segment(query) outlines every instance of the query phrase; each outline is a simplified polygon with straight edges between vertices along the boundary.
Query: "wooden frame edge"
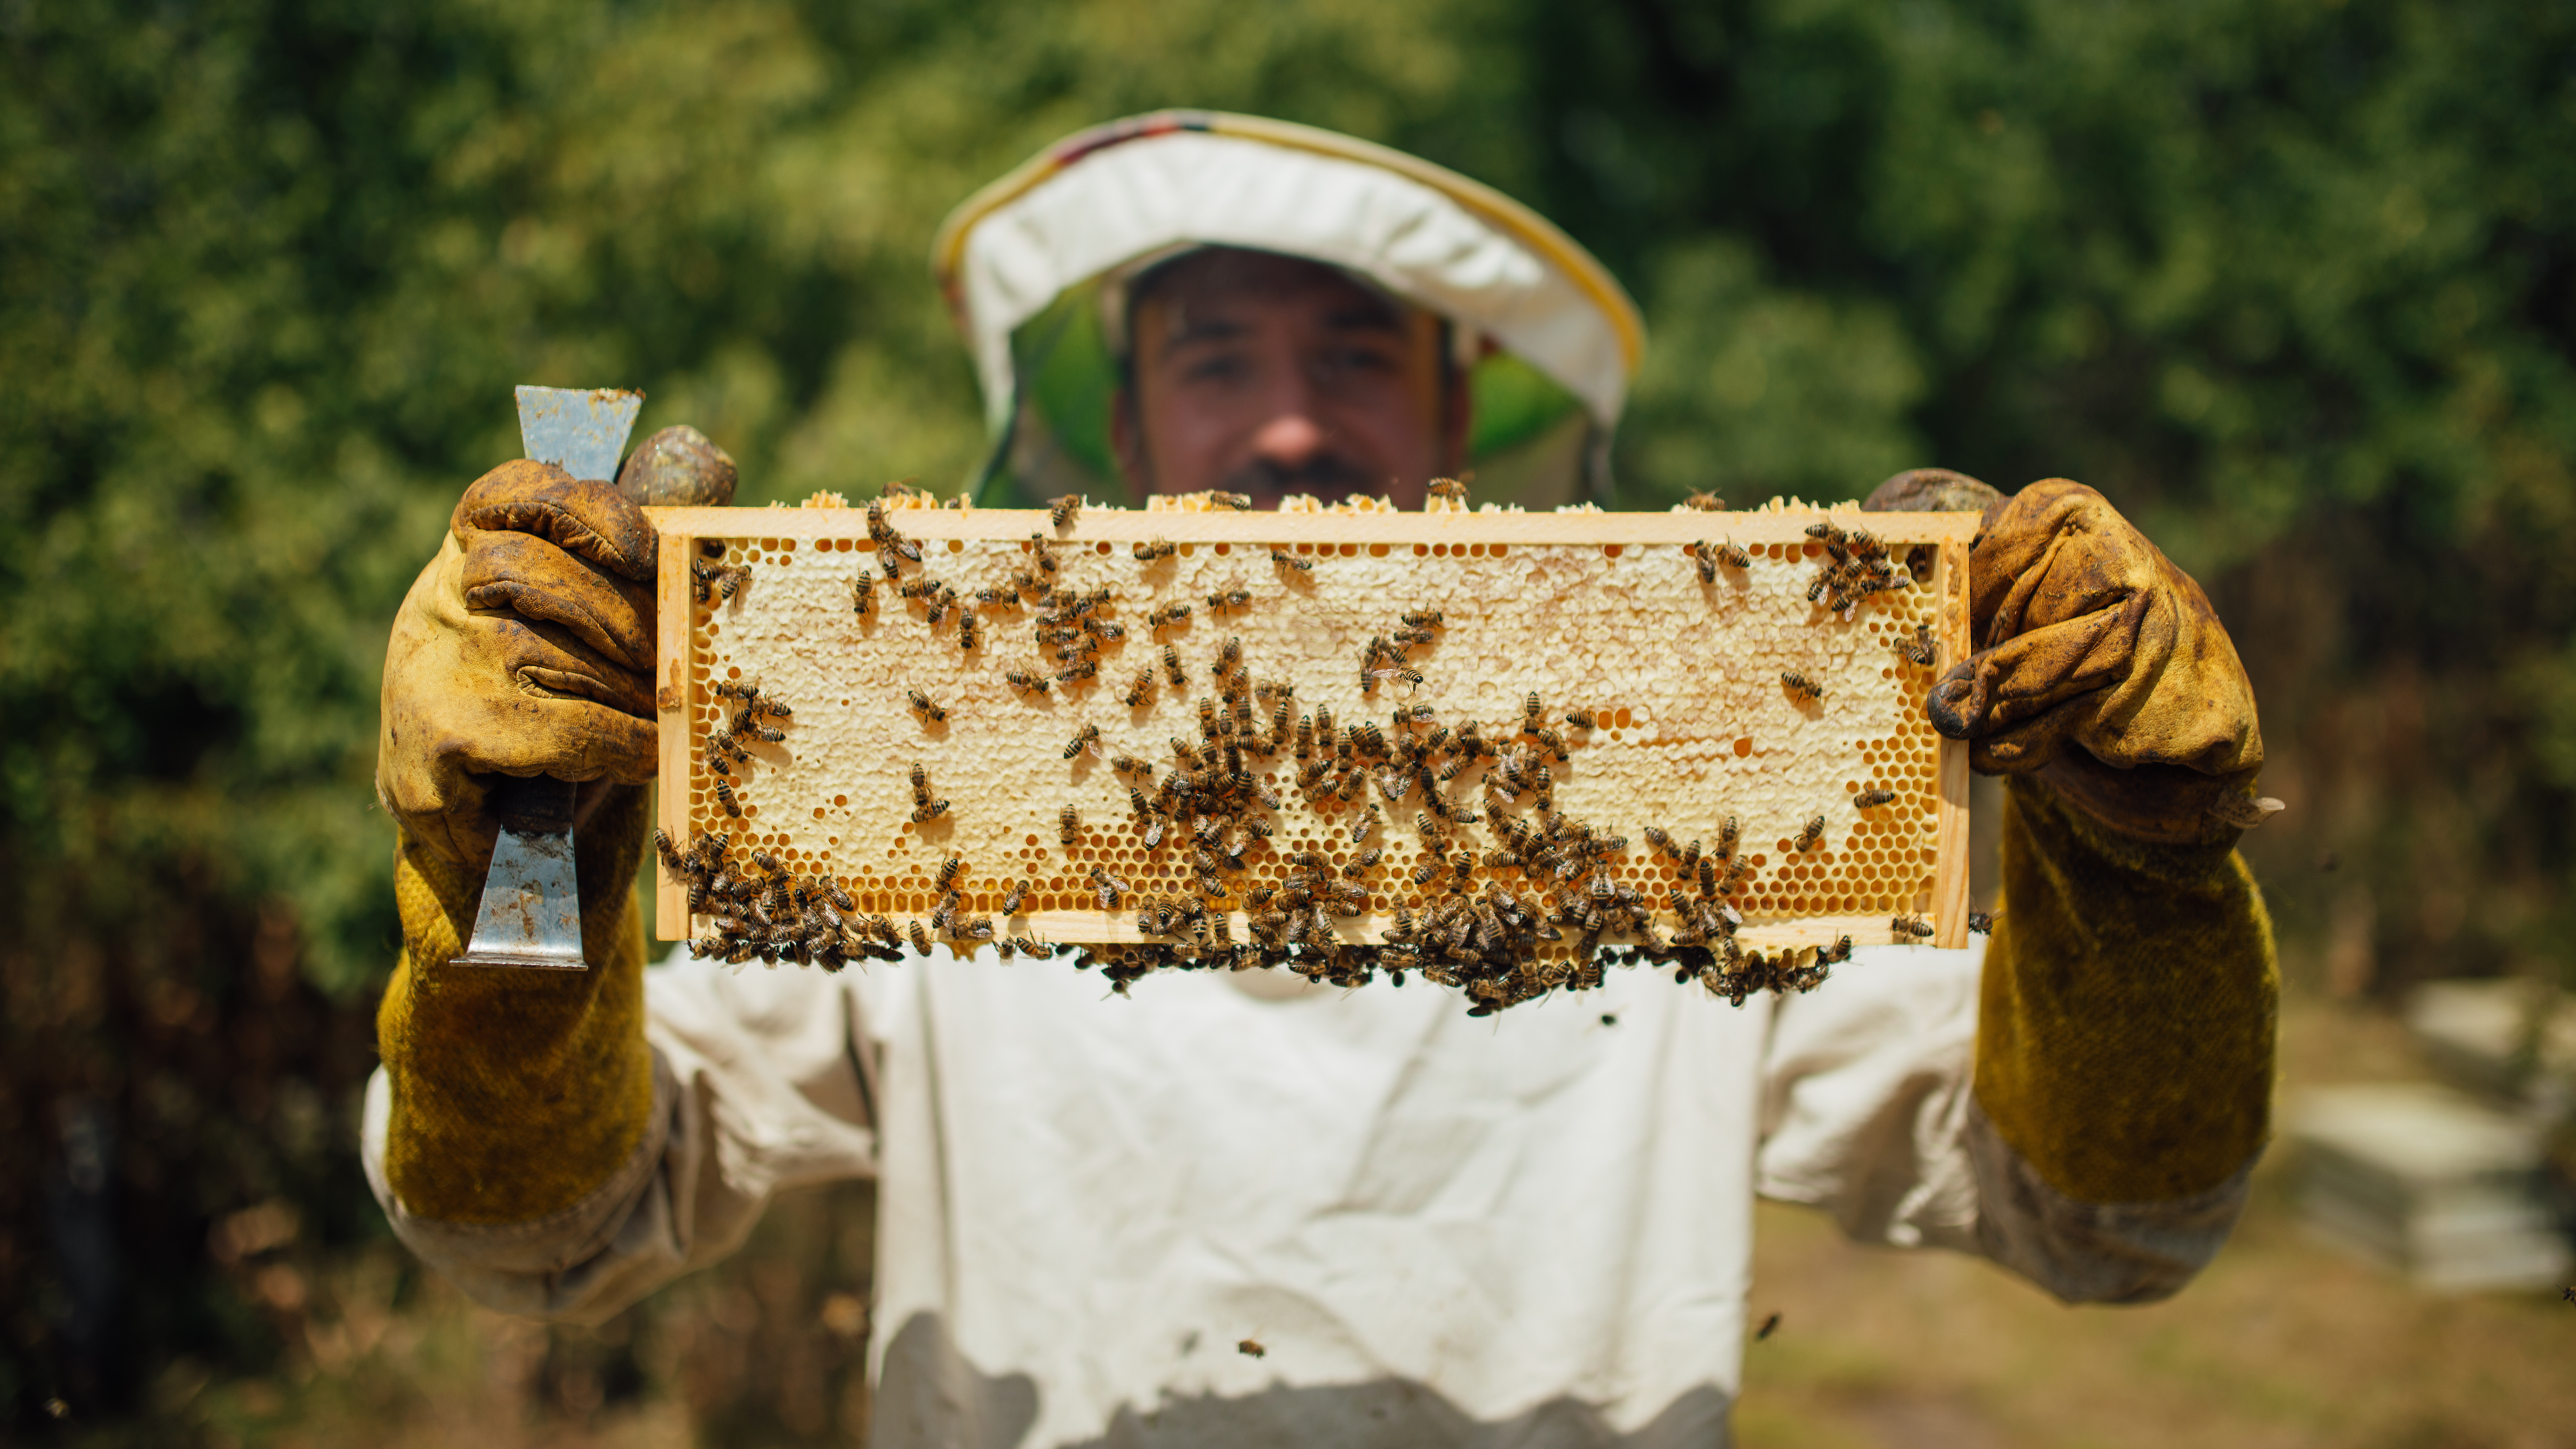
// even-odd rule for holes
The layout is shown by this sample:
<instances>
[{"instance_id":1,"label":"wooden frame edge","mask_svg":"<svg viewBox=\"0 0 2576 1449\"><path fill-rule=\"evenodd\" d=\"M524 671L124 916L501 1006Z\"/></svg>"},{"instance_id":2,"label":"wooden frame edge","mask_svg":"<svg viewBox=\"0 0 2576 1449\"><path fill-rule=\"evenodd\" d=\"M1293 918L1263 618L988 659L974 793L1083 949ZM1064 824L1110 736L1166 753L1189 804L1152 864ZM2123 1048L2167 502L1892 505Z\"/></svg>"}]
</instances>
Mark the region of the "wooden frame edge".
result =
<instances>
[{"instance_id":1,"label":"wooden frame edge","mask_svg":"<svg viewBox=\"0 0 2576 1449\"><path fill-rule=\"evenodd\" d=\"M665 531L658 536L656 586L656 626L660 640L681 642L656 652L666 656L657 662L662 673L656 688L658 765L657 804L662 827L676 837L684 835L687 816L687 728L694 672L689 652L691 590L688 563L693 537ZM656 858L655 937L663 942L688 939L690 922L683 890Z\"/></svg>"},{"instance_id":2,"label":"wooden frame edge","mask_svg":"<svg viewBox=\"0 0 2576 1449\"><path fill-rule=\"evenodd\" d=\"M1853 505L1779 512L1581 513L1382 512L1344 513L1083 511L1063 529L1054 529L1045 510L901 509L888 515L898 531L916 539L1002 541L1042 534L1060 545L1139 542L1159 537L1206 543L1499 543L1558 546L1592 544L1676 545L1731 538L1747 545L1809 541L1803 531L1820 516L1911 546L1965 544L1983 515L1972 513L1863 513ZM865 508L651 508L643 510L659 531L690 537L866 538Z\"/></svg>"},{"instance_id":3,"label":"wooden frame edge","mask_svg":"<svg viewBox=\"0 0 2576 1449\"><path fill-rule=\"evenodd\" d=\"M1938 859L1931 906L1935 948L1961 949L1967 946L1970 881L1969 843L1968 744L1943 737L1938 752L1935 848ZM1939 547L1934 581L1938 599L1939 640L1934 672L1935 680L1970 651L1967 599L1968 543L1955 538Z\"/></svg>"}]
</instances>

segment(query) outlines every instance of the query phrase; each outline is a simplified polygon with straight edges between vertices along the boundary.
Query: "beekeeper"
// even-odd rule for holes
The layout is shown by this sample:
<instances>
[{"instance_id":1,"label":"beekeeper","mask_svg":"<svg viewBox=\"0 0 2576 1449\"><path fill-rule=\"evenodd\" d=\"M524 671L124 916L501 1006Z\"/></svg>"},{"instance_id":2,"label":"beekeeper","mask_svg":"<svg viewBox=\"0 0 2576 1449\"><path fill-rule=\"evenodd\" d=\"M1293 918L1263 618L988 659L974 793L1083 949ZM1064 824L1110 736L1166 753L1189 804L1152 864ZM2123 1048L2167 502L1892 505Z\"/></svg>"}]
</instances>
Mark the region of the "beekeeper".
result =
<instances>
[{"instance_id":1,"label":"beekeeper","mask_svg":"<svg viewBox=\"0 0 2576 1449\"><path fill-rule=\"evenodd\" d=\"M484 1303L525 1315L593 1321L737 1247L776 1190L854 1176L878 1182L873 1370L876 1445L1705 1445L1723 1442L1740 1377L1755 1195L1815 1206L1861 1242L1976 1252L2071 1302L2147 1302L2178 1290L2227 1237L2265 1137L2276 997L2269 923L2235 845L2262 755L2249 684L2203 593L2090 489L2049 481L2007 498L1950 473L1891 479L1878 506L1990 506L1971 559L1975 654L1936 685L1928 711L1986 773L2004 773L2001 924L1963 951L1865 945L1814 994L1733 1006L1655 972L1613 972L1602 990L1472 1021L1453 992L1317 990L1279 972L1165 974L1118 1000L1064 964L933 957L836 975L677 962L647 971L634 893L654 759L650 526L611 492L521 461L483 478L398 616L385 679L378 789L397 820L403 959L385 999L364 1127L369 1179L401 1238ZM1481 495L1544 502L1593 494L1643 337L1631 303L1580 246L1510 200L1431 165L1341 136L1245 117L1173 112L1076 135L965 204L940 238L936 270L974 354L999 439L986 490L1398 492L1472 465ZM495 835L482 782L536 770L585 781L577 838L588 973L456 970Z\"/></svg>"}]
</instances>

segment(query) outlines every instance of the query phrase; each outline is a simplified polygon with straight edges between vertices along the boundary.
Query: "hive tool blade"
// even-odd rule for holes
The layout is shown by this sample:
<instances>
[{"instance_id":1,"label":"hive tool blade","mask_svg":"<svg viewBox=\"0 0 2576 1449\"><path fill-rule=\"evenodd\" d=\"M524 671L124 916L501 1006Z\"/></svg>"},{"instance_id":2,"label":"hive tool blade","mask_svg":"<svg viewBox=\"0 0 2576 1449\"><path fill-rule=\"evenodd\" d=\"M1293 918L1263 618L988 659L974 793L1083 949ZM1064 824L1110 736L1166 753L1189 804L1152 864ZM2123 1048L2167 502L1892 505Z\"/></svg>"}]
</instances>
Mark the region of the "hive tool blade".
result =
<instances>
[{"instance_id":1,"label":"hive tool blade","mask_svg":"<svg viewBox=\"0 0 2576 1449\"><path fill-rule=\"evenodd\" d=\"M576 784L548 777L504 778L494 784L488 797L500 825L469 947L451 963L461 966L585 970L573 834ZM529 459L561 466L577 480L612 481L643 397L639 390L565 389L521 386L516 392L525 452Z\"/></svg>"}]
</instances>

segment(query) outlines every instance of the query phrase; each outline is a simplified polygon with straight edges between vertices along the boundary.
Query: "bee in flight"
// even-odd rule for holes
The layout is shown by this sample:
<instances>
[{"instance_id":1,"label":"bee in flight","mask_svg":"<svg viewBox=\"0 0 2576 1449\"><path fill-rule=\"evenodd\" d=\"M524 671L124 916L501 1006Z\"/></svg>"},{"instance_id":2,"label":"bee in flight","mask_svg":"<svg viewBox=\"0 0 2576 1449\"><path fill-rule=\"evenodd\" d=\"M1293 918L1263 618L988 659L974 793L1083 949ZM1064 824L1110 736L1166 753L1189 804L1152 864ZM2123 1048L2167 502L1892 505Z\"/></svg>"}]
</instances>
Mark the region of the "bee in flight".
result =
<instances>
[{"instance_id":1,"label":"bee in flight","mask_svg":"<svg viewBox=\"0 0 2576 1449\"><path fill-rule=\"evenodd\" d=\"M1696 511L1719 512L1726 510L1726 503L1723 498L1705 490L1691 492L1684 501L1686 506Z\"/></svg>"},{"instance_id":2,"label":"bee in flight","mask_svg":"<svg viewBox=\"0 0 2576 1449\"><path fill-rule=\"evenodd\" d=\"M1464 482L1454 479L1438 478L1430 481L1427 492L1432 496L1464 505L1468 500L1468 491Z\"/></svg>"}]
</instances>

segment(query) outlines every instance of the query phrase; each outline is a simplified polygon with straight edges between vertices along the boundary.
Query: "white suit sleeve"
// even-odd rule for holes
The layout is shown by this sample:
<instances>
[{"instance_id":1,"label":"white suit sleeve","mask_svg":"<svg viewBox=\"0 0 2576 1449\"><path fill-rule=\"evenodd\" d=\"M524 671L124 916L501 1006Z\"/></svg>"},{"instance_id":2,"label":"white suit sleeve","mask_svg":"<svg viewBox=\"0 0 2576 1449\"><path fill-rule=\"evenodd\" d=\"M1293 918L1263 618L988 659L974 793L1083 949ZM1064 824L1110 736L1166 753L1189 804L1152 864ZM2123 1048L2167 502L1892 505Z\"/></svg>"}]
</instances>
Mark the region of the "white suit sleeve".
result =
<instances>
[{"instance_id":1,"label":"white suit sleeve","mask_svg":"<svg viewBox=\"0 0 2576 1449\"><path fill-rule=\"evenodd\" d=\"M1855 1240L1900 1247L1939 1246L1986 1256L2068 1302L2146 1302L2172 1295L2217 1253L2244 1207L2250 1166L2216 1189L2172 1202L2089 1205L2054 1189L2001 1137L1975 1101L1972 1088L1982 936L1967 949L1865 948L1816 991L1779 1002L1766 1054L1756 1186L1764 1197L1823 1208Z\"/></svg>"},{"instance_id":2,"label":"white suit sleeve","mask_svg":"<svg viewBox=\"0 0 2576 1449\"><path fill-rule=\"evenodd\" d=\"M655 1106L648 1130L627 1163L582 1201L547 1219L522 1224L456 1225L411 1218L386 1186L382 1163L390 1105L390 1083L381 1068L369 1083L361 1149L369 1182L401 1239L487 1307L530 1317L598 1322L672 1279L713 1262L739 1246L776 1190L833 1180L873 1176L877 1165L875 1062L855 974L753 966L739 974L718 963L681 960L646 971L647 1034L655 1059Z\"/></svg>"}]
</instances>

